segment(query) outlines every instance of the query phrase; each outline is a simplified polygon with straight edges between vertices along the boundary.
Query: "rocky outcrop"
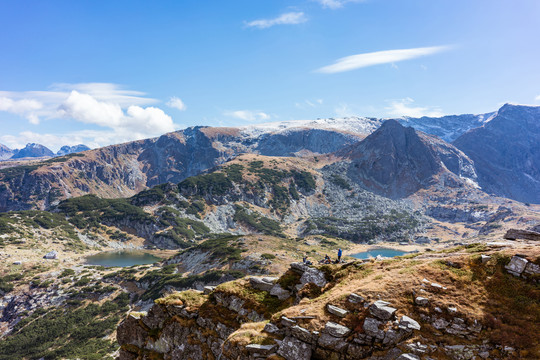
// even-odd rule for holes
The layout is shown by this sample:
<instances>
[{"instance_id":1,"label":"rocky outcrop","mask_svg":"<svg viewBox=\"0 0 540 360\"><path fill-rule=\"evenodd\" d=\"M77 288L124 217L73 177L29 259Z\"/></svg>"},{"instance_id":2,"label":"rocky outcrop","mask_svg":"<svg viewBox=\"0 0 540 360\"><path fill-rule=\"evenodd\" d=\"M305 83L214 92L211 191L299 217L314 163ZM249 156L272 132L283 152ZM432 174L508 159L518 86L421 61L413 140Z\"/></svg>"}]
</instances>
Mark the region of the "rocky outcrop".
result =
<instances>
[{"instance_id":1,"label":"rocky outcrop","mask_svg":"<svg viewBox=\"0 0 540 360\"><path fill-rule=\"evenodd\" d=\"M532 262L521 256L516 255L511 258L509 263L504 268L511 274L517 277L522 277L526 279L531 279L532 281L539 282L540 280L540 265Z\"/></svg>"},{"instance_id":2,"label":"rocky outcrop","mask_svg":"<svg viewBox=\"0 0 540 360\"><path fill-rule=\"evenodd\" d=\"M540 241L540 233L535 231L516 229L509 229L504 236L505 239L512 240L523 239L527 240Z\"/></svg>"}]
</instances>

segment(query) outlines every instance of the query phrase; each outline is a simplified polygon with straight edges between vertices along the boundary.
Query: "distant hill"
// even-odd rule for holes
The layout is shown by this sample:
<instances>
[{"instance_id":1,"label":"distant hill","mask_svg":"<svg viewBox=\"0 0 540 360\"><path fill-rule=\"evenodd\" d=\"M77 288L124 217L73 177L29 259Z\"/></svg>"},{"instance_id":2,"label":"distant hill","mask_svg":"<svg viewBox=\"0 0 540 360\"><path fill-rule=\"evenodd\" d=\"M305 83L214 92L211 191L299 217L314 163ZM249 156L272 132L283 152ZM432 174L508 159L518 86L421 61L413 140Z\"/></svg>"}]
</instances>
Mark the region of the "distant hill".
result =
<instances>
[{"instance_id":1,"label":"distant hill","mask_svg":"<svg viewBox=\"0 0 540 360\"><path fill-rule=\"evenodd\" d=\"M53 157L55 154L51 150L44 146L40 144L32 143L28 143L23 149L17 150L11 158L14 159L28 158L41 157Z\"/></svg>"},{"instance_id":2,"label":"distant hill","mask_svg":"<svg viewBox=\"0 0 540 360\"><path fill-rule=\"evenodd\" d=\"M0 144L0 160L6 160L12 157L13 155L13 150L2 144Z\"/></svg>"},{"instance_id":3,"label":"distant hill","mask_svg":"<svg viewBox=\"0 0 540 360\"><path fill-rule=\"evenodd\" d=\"M67 155L72 153L76 153L89 150L91 149L87 146L83 144L79 144L74 146L70 146L66 145L61 147L60 149L56 154L56 156L62 156Z\"/></svg>"}]
</instances>

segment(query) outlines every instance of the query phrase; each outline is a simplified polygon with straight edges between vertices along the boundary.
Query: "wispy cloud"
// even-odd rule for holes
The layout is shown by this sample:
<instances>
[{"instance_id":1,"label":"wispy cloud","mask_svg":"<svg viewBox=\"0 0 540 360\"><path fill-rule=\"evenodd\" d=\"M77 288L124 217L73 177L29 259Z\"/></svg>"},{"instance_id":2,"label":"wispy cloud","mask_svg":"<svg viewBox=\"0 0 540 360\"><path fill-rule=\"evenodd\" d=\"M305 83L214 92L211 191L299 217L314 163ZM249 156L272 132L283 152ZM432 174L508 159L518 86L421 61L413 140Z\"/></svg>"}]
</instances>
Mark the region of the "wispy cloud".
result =
<instances>
[{"instance_id":1,"label":"wispy cloud","mask_svg":"<svg viewBox=\"0 0 540 360\"><path fill-rule=\"evenodd\" d=\"M272 117L271 116L261 111L241 110L238 110L234 111L227 111L223 113L226 116L246 121L251 121L249 122L258 121L263 121L268 120Z\"/></svg>"},{"instance_id":2,"label":"wispy cloud","mask_svg":"<svg viewBox=\"0 0 540 360\"><path fill-rule=\"evenodd\" d=\"M402 61L430 55L451 49L451 46L436 46L434 47L426 47L407 49L388 50L354 55L345 57L339 59L333 64L318 69L315 71L322 73L336 73L354 70L360 68L377 65L390 63L394 63Z\"/></svg>"},{"instance_id":3,"label":"wispy cloud","mask_svg":"<svg viewBox=\"0 0 540 360\"><path fill-rule=\"evenodd\" d=\"M537 97L536 95L535 101L536 101L540 102L540 95L538 95Z\"/></svg>"},{"instance_id":4,"label":"wispy cloud","mask_svg":"<svg viewBox=\"0 0 540 360\"><path fill-rule=\"evenodd\" d=\"M341 8L347 3L356 3L364 1L365 0L313 0L316 2L320 4L325 8L336 9Z\"/></svg>"},{"instance_id":5,"label":"wispy cloud","mask_svg":"<svg viewBox=\"0 0 540 360\"><path fill-rule=\"evenodd\" d=\"M185 111L187 108L185 104L180 98L176 97L171 97L169 101L165 104L168 106L172 108L174 108L181 111Z\"/></svg>"},{"instance_id":6,"label":"wispy cloud","mask_svg":"<svg viewBox=\"0 0 540 360\"><path fill-rule=\"evenodd\" d=\"M390 105L386 109L388 115L395 117L407 116L410 117L421 117L425 116L432 117L440 117L445 115L440 108L436 107L428 107L416 106L412 105L415 101L409 97L404 99L394 100L390 101Z\"/></svg>"},{"instance_id":7,"label":"wispy cloud","mask_svg":"<svg viewBox=\"0 0 540 360\"><path fill-rule=\"evenodd\" d=\"M307 100L307 99L302 102L296 102L295 105L297 108L302 109L311 108L315 108L323 104L323 99Z\"/></svg>"},{"instance_id":8,"label":"wispy cloud","mask_svg":"<svg viewBox=\"0 0 540 360\"><path fill-rule=\"evenodd\" d=\"M262 29L268 28L277 25L291 25L300 24L306 22L307 18L303 12L288 12L290 13L285 13L275 18L269 19L260 19L248 22L246 22L246 27L253 27L257 28Z\"/></svg>"}]
</instances>

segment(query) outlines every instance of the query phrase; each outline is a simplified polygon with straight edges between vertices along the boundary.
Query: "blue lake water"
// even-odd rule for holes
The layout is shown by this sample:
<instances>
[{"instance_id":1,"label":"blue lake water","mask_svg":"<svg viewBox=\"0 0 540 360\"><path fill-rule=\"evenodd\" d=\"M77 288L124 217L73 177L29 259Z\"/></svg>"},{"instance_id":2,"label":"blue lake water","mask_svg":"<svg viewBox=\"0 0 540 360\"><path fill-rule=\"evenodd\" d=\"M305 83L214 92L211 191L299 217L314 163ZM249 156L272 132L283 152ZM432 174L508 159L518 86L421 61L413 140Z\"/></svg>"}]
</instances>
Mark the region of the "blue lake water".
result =
<instances>
[{"instance_id":1,"label":"blue lake water","mask_svg":"<svg viewBox=\"0 0 540 360\"><path fill-rule=\"evenodd\" d=\"M86 264L91 265L96 265L108 267L127 267L137 265L151 264L160 261L162 259L144 251L118 251L114 252L103 252L90 256L86 257Z\"/></svg>"},{"instance_id":2,"label":"blue lake water","mask_svg":"<svg viewBox=\"0 0 540 360\"><path fill-rule=\"evenodd\" d=\"M355 258L362 259L368 259L371 257L375 257L379 255L383 256L384 257L391 257L400 256L405 254L408 252L398 250L383 248L378 248L374 249L371 249L367 251L355 254L349 255Z\"/></svg>"}]
</instances>

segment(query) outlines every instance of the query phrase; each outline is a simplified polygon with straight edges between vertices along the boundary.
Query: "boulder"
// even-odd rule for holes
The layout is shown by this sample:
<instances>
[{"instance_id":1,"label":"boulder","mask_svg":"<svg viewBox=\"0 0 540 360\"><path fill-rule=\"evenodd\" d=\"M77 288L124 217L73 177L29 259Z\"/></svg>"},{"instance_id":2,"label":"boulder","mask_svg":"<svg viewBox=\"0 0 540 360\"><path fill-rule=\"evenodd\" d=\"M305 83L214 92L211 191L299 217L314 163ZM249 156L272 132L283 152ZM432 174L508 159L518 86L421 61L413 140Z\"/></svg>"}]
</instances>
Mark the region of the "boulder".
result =
<instances>
[{"instance_id":1,"label":"boulder","mask_svg":"<svg viewBox=\"0 0 540 360\"><path fill-rule=\"evenodd\" d=\"M52 250L54 251L51 251L42 257L45 259L57 259L58 253L59 252Z\"/></svg>"},{"instance_id":2,"label":"boulder","mask_svg":"<svg viewBox=\"0 0 540 360\"><path fill-rule=\"evenodd\" d=\"M513 229L509 229L505 235L504 236L505 239L512 240L523 239L527 240L540 241L540 232L533 231L527 230Z\"/></svg>"},{"instance_id":3,"label":"boulder","mask_svg":"<svg viewBox=\"0 0 540 360\"><path fill-rule=\"evenodd\" d=\"M266 291L270 292L274 286L274 282L270 281L266 281L267 278L252 277L249 279L250 283L251 287L252 287L259 290Z\"/></svg>"},{"instance_id":4,"label":"boulder","mask_svg":"<svg viewBox=\"0 0 540 360\"><path fill-rule=\"evenodd\" d=\"M268 333L273 334L279 331L279 328L275 325L274 324L269 322L269 323L266 324L263 330L263 331Z\"/></svg>"},{"instance_id":5,"label":"boulder","mask_svg":"<svg viewBox=\"0 0 540 360\"><path fill-rule=\"evenodd\" d=\"M348 297L348 301L351 303L356 304L362 303L366 300L363 297L355 293L351 293Z\"/></svg>"},{"instance_id":6,"label":"boulder","mask_svg":"<svg viewBox=\"0 0 540 360\"><path fill-rule=\"evenodd\" d=\"M340 317L343 318L348 314L348 311L338 307L328 304L327 307L328 312L329 312L332 314Z\"/></svg>"},{"instance_id":7,"label":"boulder","mask_svg":"<svg viewBox=\"0 0 540 360\"><path fill-rule=\"evenodd\" d=\"M323 331L323 332L335 337L344 337L350 334L351 331L352 330L342 325L332 322L327 322Z\"/></svg>"},{"instance_id":8,"label":"boulder","mask_svg":"<svg viewBox=\"0 0 540 360\"><path fill-rule=\"evenodd\" d=\"M481 256L481 260L482 264L486 264L491 258L491 256L486 255L482 254Z\"/></svg>"},{"instance_id":9,"label":"boulder","mask_svg":"<svg viewBox=\"0 0 540 360\"><path fill-rule=\"evenodd\" d=\"M271 345L251 344L246 345L246 349L249 353L253 354L257 354L260 356L264 355L268 355L272 353L276 347L276 345L275 344Z\"/></svg>"},{"instance_id":10,"label":"boulder","mask_svg":"<svg viewBox=\"0 0 540 360\"><path fill-rule=\"evenodd\" d=\"M284 300L288 299L291 295L290 292L282 288L279 284L274 284L270 291L270 295L272 295L278 297L279 300Z\"/></svg>"},{"instance_id":11,"label":"boulder","mask_svg":"<svg viewBox=\"0 0 540 360\"><path fill-rule=\"evenodd\" d=\"M416 356L418 355L410 354L402 354L395 360L420 360L420 357Z\"/></svg>"},{"instance_id":12,"label":"boulder","mask_svg":"<svg viewBox=\"0 0 540 360\"><path fill-rule=\"evenodd\" d=\"M373 318L368 317L364 319L363 329L364 331L367 335L378 338L384 338L384 333L383 331L379 329L379 327L382 323L382 322L378 320Z\"/></svg>"},{"instance_id":13,"label":"boulder","mask_svg":"<svg viewBox=\"0 0 540 360\"><path fill-rule=\"evenodd\" d=\"M281 356L287 360L311 360L312 349L311 345L297 339L291 336L287 336L281 343L277 352Z\"/></svg>"},{"instance_id":14,"label":"boulder","mask_svg":"<svg viewBox=\"0 0 540 360\"><path fill-rule=\"evenodd\" d=\"M421 328L418 322L409 317L404 315L400 320L399 325L401 327L408 330L420 330Z\"/></svg>"},{"instance_id":15,"label":"boulder","mask_svg":"<svg viewBox=\"0 0 540 360\"><path fill-rule=\"evenodd\" d=\"M203 293L207 295L211 293L215 290L216 287L214 286L204 286Z\"/></svg>"},{"instance_id":16,"label":"boulder","mask_svg":"<svg viewBox=\"0 0 540 360\"><path fill-rule=\"evenodd\" d=\"M505 267L511 275L520 276L527 266L528 260L525 259L521 257L515 256L513 256L510 262Z\"/></svg>"},{"instance_id":17,"label":"boulder","mask_svg":"<svg viewBox=\"0 0 540 360\"><path fill-rule=\"evenodd\" d=\"M370 313L374 316L381 320L390 320L396 311L397 309L390 307L390 303L389 303L385 301L379 300L375 302L369 307L369 309Z\"/></svg>"},{"instance_id":18,"label":"boulder","mask_svg":"<svg viewBox=\"0 0 540 360\"><path fill-rule=\"evenodd\" d=\"M428 305L429 301L429 299L424 297L419 296L415 298L415 304L420 306L424 306Z\"/></svg>"},{"instance_id":19,"label":"boulder","mask_svg":"<svg viewBox=\"0 0 540 360\"><path fill-rule=\"evenodd\" d=\"M290 327L296 324L296 321L295 321L284 316L282 316L281 319L281 324L286 327Z\"/></svg>"},{"instance_id":20,"label":"boulder","mask_svg":"<svg viewBox=\"0 0 540 360\"><path fill-rule=\"evenodd\" d=\"M296 325L292 327L291 328L291 335L298 339L307 343L310 343L312 340L312 336L310 332L306 329L297 325Z\"/></svg>"},{"instance_id":21,"label":"boulder","mask_svg":"<svg viewBox=\"0 0 540 360\"><path fill-rule=\"evenodd\" d=\"M304 285L308 283L312 283L320 287L324 287L327 283L326 278L323 272L317 269L313 268L308 268L303 274L300 279L300 284Z\"/></svg>"},{"instance_id":22,"label":"boulder","mask_svg":"<svg viewBox=\"0 0 540 360\"><path fill-rule=\"evenodd\" d=\"M522 274L522 275L526 276L530 276L539 275L540 273L540 266L531 262L528 262L526 266Z\"/></svg>"},{"instance_id":23,"label":"boulder","mask_svg":"<svg viewBox=\"0 0 540 360\"><path fill-rule=\"evenodd\" d=\"M344 352L347 346L349 344L341 338L338 338L326 333L324 333L319 337L318 344L319 346L339 352Z\"/></svg>"}]
</instances>

